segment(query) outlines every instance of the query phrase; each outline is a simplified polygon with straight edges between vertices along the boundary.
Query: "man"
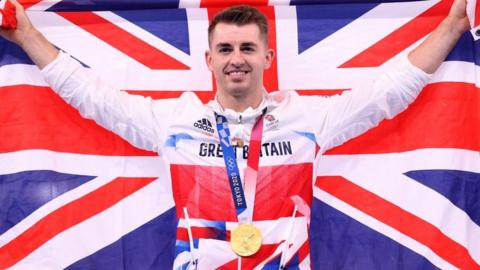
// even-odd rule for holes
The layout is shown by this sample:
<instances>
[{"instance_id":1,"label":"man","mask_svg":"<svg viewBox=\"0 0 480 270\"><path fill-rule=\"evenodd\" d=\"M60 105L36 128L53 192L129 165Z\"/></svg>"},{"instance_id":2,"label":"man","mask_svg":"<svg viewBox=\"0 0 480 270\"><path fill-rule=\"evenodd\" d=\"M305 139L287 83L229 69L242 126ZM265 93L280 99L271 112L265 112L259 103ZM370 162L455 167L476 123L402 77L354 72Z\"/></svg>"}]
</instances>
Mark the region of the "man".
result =
<instances>
[{"instance_id":1,"label":"man","mask_svg":"<svg viewBox=\"0 0 480 270\"><path fill-rule=\"evenodd\" d=\"M352 91L332 98L298 96L295 92L281 91L267 95L263 89L263 71L269 68L275 53L268 47L266 18L255 9L245 6L233 7L218 14L212 21L209 28L209 49L205 55L208 67L215 75L218 92L215 100L204 106L193 93L185 93L178 99L154 101L116 91L87 71L65 53L60 53L32 26L20 5L16 1L18 26L17 30L1 31L2 36L20 45L41 69L47 81L58 94L87 117L125 138L135 146L160 153L170 172L179 222L177 233L175 269L193 268L204 269L249 269L266 267L310 269L308 236L309 210L312 199L312 181L318 149L322 152L366 131L384 119L393 117L408 106L444 59L462 34L468 29L465 0L455 0L449 15L429 37L394 68L378 79L369 89Z\"/></svg>"}]
</instances>

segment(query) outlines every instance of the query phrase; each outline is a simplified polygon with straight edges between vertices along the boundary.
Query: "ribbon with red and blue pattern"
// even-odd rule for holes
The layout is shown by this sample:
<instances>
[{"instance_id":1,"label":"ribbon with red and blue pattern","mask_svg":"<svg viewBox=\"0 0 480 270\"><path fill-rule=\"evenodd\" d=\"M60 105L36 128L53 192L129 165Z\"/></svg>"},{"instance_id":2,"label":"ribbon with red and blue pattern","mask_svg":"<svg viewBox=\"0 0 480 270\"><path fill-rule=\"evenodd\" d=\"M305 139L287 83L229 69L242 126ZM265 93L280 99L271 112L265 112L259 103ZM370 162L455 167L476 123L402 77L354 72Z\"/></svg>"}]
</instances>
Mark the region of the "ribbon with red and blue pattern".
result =
<instances>
[{"instance_id":1,"label":"ribbon with red and blue pattern","mask_svg":"<svg viewBox=\"0 0 480 270\"><path fill-rule=\"evenodd\" d=\"M215 117L217 125L217 129L225 163L233 200L236 210L238 221L241 224L251 223L253 218L253 212L259 163L262 132L263 134L263 117L266 112L266 107L255 123L252 129L250 140L247 163L247 167L245 171L244 180L244 188L242 185L238 166L236 158L236 154L230 140L230 131L228 127L228 122L225 116L215 113Z\"/></svg>"}]
</instances>

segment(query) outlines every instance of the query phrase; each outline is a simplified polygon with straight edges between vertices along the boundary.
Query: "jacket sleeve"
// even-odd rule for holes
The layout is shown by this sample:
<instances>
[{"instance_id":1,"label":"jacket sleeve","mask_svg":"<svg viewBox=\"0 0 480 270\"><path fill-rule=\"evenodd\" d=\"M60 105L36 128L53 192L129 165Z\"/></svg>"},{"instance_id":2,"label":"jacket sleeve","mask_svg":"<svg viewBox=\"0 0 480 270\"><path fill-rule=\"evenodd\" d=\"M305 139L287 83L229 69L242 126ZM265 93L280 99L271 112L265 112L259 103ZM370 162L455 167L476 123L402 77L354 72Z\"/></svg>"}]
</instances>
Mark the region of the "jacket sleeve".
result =
<instances>
[{"instance_id":1,"label":"jacket sleeve","mask_svg":"<svg viewBox=\"0 0 480 270\"><path fill-rule=\"evenodd\" d=\"M364 83L362 87L350 91L346 91L342 94L330 97L300 97L309 105L304 106L306 116L311 118L310 121L316 129L314 132L317 143L321 146L322 152L339 145L363 133L369 129L376 126L384 119L390 119L398 114L407 108L409 104L413 102L424 86L430 80L431 76L412 64L405 56L398 62L371 82Z\"/></svg>"},{"instance_id":2,"label":"jacket sleeve","mask_svg":"<svg viewBox=\"0 0 480 270\"><path fill-rule=\"evenodd\" d=\"M42 74L51 88L68 103L77 109L83 117L93 120L103 127L117 134L128 141L133 145L142 149L158 152L166 137L166 133L174 112L180 102L176 99L168 99L157 101L137 95L130 95L113 87L99 78L89 70L65 53L61 52L57 58L42 70Z\"/></svg>"}]
</instances>

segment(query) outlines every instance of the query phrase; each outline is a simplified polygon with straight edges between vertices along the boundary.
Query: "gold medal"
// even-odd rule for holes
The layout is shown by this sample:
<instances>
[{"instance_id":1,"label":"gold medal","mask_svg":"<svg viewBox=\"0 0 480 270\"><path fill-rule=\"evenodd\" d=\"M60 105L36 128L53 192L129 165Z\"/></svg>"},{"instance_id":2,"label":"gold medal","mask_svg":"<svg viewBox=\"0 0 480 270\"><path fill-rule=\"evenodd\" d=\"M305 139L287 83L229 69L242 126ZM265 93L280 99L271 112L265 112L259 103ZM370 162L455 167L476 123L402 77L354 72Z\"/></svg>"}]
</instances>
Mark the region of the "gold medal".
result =
<instances>
[{"instance_id":1,"label":"gold medal","mask_svg":"<svg viewBox=\"0 0 480 270\"><path fill-rule=\"evenodd\" d=\"M244 141L242 139L238 139L237 142L237 146L239 147L243 147L244 145Z\"/></svg>"},{"instance_id":2,"label":"gold medal","mask_svg":"<svg viewBox=\"0 0 480 270\"><path fill-rule=\"evenodd\" d=\"M260 230L254 226L250 224L242 224L231 231L230 244L233 251L240 256L245 257L250 256L256 253L260 249L262 242L262 236Z\"/></svg>"},{"instance_id":3,"label":"gold medal","mask_svg":"<svg viewBox=\"0 0 480 270\"><path fill-rule=\"evenodd\" d=\"M243 140L239 138L236 138L232 140L235 142L234 146L237 147L243 147L245 144Z\"/></svg>"}]
</instances>

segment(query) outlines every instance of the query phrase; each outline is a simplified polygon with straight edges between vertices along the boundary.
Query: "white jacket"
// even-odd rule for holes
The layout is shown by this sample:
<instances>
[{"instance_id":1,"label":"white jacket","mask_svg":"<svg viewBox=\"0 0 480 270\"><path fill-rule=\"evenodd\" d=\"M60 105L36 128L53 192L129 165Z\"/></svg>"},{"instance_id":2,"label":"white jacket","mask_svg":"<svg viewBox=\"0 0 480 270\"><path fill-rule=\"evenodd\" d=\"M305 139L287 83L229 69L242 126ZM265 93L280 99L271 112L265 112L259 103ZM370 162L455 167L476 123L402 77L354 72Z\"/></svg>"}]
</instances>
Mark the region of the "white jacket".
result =
<instances>
[{"instance_id":1,"label":"white jacket","mask_svg":"<svg viewBox=\"0 0 480 270\"><path fill-rule=\"evenodd\" d=\"M79 110L84 117L92 119L105 128L114 132L139 148L158 152L169 169L168 176L172 182L173 194L177 208L177 216L180 220L177 232L177 256L174 267L176 269L190 263L192 253L198 261L198 269L215 269L238 259L229 246L228 234L237 222L215 123L214 112L224 115L228 118L232 140L245 142L245 146L236 148L237 158L242 175L248 153L248 143L253 124L264 108L268 108L264 123L259 174L256 191L253 222L262 232L264 245L259 254L269 254L242 259L242 263L259 269L278 260L284 250L285 240L291 237L292 241L285 255L285 260L297 264L300 269L309 269L308 226L310 218L307 212L299 211L292 223L291 216L295 205L302 201L308 208L312 202L312 187L315 178L314 163L318 154L343 143L375 126L384 119L393 117L405 109L416 97L430 76L414 66L405 57L393 68L371 83L364 89L355 89L333 97L301 96L294 91L281 91L265 94L261 106L238 113L228 109L224 110L215 99L204 105L194 93L186 92L176 99L155 100L125 93L111 87L64 53L60 53L57 59L42 70L43 75L54 90L67 102ZM294 224L293 235L289 236L289 224ZM190 244L189 229L193 234L193 248ZM187 209L189 220L185 219L183 208Z\"/></svg>"}]
</instances>

